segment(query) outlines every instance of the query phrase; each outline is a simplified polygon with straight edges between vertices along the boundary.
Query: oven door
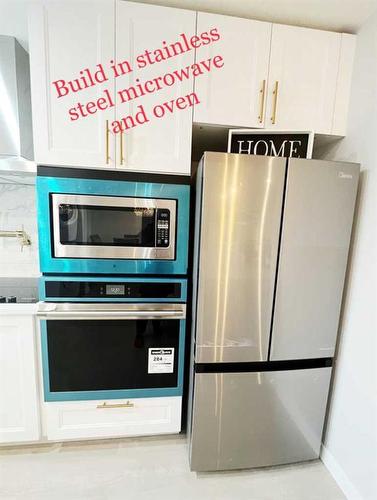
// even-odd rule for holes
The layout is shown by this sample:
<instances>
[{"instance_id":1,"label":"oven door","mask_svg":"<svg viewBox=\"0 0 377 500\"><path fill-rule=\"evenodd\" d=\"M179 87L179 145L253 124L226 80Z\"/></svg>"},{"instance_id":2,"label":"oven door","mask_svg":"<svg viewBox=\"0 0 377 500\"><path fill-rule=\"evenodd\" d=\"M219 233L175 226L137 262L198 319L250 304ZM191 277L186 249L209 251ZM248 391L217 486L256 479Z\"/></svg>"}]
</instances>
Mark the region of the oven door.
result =
<instances>
[{"instance_id":1,"label":"oven door","mask_svg":"<svg viewBox=\"0 0 377 500\"><path fill-rule=\"evenodd\" d=\"M45 401L59 401L167 396L182 396L184 342L186 309L185 304L150 304L108 303L40 303L38 316L41 321L41 335L44 393Z\"/></svg>"},{"instance_id":2,"label":"oven door","mask_svg":"<svg viewBox=\"0 0 377 500\"><path fill-rule=\"evenodd\" d=\"M62 194L52 194L53 248L54 256L60 258L113 259L134 259L173 260L175 256L175 246L176 200L112 196L101 196Z\"/></svg>"}]
</instances>

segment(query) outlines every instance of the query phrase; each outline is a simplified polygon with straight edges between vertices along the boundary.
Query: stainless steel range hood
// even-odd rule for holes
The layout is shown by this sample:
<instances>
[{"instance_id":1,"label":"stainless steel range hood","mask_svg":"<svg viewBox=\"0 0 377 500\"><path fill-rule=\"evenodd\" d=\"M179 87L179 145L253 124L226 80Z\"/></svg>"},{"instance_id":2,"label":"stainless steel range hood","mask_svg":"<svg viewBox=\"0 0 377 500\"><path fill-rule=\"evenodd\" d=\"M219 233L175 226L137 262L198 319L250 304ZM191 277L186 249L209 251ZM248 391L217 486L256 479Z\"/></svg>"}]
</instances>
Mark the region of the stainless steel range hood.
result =
<instances>
[{"instance_id":1,"label":"stainless steel range hood","mask_svg":"<svg viewBox=\"0 0 377 500\"><path fill-rule=\"evenodd\" d=\"M0 173L31 173L36 170L33 160L33 144L30 87L29 55L14 37L0 35Z\"/></svg>"}]
</instances>

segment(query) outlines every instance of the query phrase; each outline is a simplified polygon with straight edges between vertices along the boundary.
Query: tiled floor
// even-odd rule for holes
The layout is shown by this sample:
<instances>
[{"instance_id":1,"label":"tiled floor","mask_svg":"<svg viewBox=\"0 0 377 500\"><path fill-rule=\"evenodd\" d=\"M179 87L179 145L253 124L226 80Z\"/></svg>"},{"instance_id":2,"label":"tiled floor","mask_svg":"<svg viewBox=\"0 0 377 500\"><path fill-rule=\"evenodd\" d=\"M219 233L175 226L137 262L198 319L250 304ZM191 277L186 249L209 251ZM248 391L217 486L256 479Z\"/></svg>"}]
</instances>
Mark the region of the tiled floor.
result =
<instances>
[{"instance_id":1,"label":"tiled floor","mask_svg":"<svg viewBox=\"0 0 377 500\"><path fill-rule=\"evenodd\" d=\"M174 437L113 440L75 444L47 445L37 447L4 449L0 453L0 500L22 499L35 500L79 500L83 499L104 500L248 500L342 500L346 499L322 463L318 460L298 465L246 471L198 474L189 471L185 437Z\"/></svg>"}]
</instances>

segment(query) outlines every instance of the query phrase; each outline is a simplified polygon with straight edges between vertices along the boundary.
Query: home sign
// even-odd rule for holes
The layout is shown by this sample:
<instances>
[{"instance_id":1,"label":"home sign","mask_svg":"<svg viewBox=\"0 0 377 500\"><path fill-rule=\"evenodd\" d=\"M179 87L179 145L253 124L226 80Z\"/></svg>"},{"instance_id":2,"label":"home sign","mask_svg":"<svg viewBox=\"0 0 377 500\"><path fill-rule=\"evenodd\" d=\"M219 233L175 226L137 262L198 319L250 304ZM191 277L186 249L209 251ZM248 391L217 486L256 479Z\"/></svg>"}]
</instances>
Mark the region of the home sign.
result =
<instances>
[{"instance_id":1,"label":"home sign","mask_svg":"<svg viewBox=\"0 0 377 500\"><path fill-rule=\"evenodd\" d=\"M307 131L272 131L248 129L235 129L229 130L228 143L228 152L240 154L286 157L307 158L311 158L313 145L313 132Z\"/></svg>"}]
</instances>

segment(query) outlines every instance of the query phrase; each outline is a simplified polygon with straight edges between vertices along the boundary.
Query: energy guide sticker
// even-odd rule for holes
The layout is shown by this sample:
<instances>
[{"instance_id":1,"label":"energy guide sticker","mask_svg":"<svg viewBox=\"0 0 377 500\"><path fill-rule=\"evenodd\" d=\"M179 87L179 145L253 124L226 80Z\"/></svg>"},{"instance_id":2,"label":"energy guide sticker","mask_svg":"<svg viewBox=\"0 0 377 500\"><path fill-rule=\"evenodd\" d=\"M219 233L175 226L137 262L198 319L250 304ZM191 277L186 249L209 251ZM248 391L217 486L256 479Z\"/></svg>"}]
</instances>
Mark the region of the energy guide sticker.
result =
<instances>
[{"instance_id":1,"label":"energy guide sticker","mask_svg":"<svg viewBox=\"0 0 377 500\"><path fill-rule=\"evenodd\" d=\"M174 348L148 348L148 373L152 374L155 373L173 373L174 369Z\"/></svg>"}]
</instances>

